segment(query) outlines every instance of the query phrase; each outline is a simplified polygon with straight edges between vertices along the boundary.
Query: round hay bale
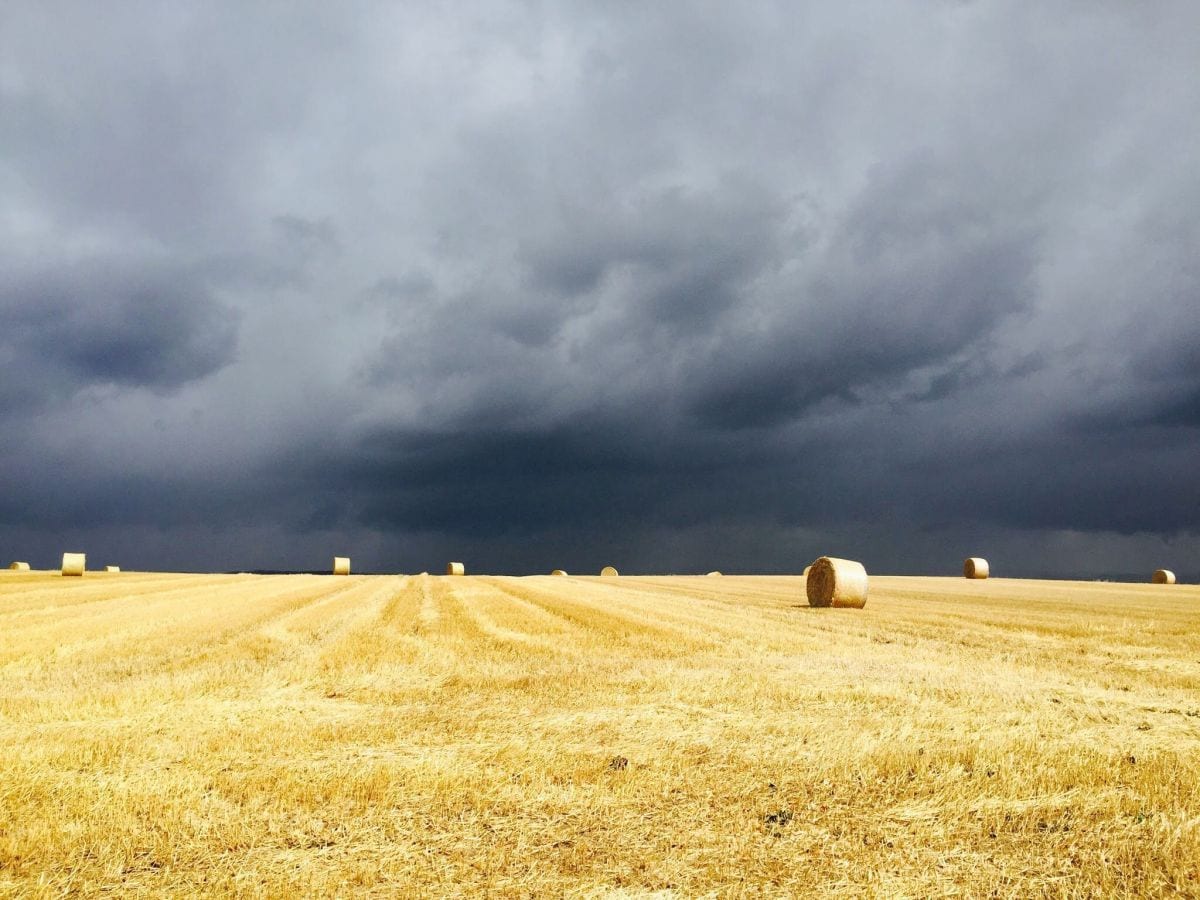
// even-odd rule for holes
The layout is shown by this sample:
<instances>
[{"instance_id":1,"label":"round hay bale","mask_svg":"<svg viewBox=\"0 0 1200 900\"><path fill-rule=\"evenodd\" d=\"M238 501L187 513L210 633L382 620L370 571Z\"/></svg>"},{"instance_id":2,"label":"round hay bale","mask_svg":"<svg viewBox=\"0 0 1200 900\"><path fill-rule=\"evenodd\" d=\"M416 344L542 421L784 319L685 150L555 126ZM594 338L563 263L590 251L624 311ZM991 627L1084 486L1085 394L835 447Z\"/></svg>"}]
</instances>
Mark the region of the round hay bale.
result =
<instances>
[{"instance_id":1,"label":"round hay bale","mask_svg":"<svg viewBox=\"0 0 1200 900\"><path fill-rule=\"evenodd\" d=\"M963 567L964 577L968 579L988 579L990 572L989 565L986 559L975 557L965 559Z\"/></svg>"},{"instance_id":2,"label":"round hay bale","mask_svg":"<svg viewBox=\"0 0 1200 900\"><path fill-rule=\"evenodd\" d=\"M451 562L447 564L446 575L462 576L465 575L465 565L461 562Z\"/></svg>"},{"instance_id":3,"label":"round hay bale","mask_svg":"<svg viewBox=\"0 0 1200 900\"><path fill-rule=\"evenodd\" d=\"M1172 585L1176 583L1176 575L1170 570L1160 569L1155 571L1152 577L1153 584L1165 584Z\"/></svg>"},{"instance_id":4,"label":"round hay bale","mask_svg":"<svg viewBox=\"0 0 1200 900\"><path fill-rule=\"evenodd\" d=\"M709 577L717 577L722 576L722 573L719 571L711 571L705 574Z\"/></svg>"},{"instance_id":5,"label":"round hay bale","mask_svg":"<svg viewBox=\"0 0 1200 900\"><path fill-rule=\"evenodd\" d=\"M343 575L348 576L350 573L350 558L346 557L335 557L333 561L333 575Z\"/></svg>"},{"instance_id":6,"label":"round hay bale","mask_svg":"<svg viewBox=\"0 0 1200 900\"><path fill-rule=\"evenodd\" d=\"M863 609L867 600L868 577L864 566L859 562L837 558L821 557L812 563L806 582L806 589L809 606Z\"/></svg>"},{"instance_id":7,"label":"round hay bale","mask_svg":"<svg viewBox=\"0 0 1200 900\"><path fill-rule=\"evenodd\" d=\"M121 570L119 566L109 565L104 566L104 571L108 573L119 573Z\"/></svg>"},{"instance_id":8,"label":"round hay bale","mask_svg":"<svg viewBox=\"0 0 1200 900\"><path fill-rule=\"evenodd\" d=\"M617 577L619 574L617 569L611 566L606 566L600 571L600 576L605 577Z\"/></svg>"},{"instance_id":9,"label":"round hay bale","mask_svg":"<svg viewBox=\"0 0 1200 900\"><path fill-rule=\"evenodd\" d=\"M803 577L807 578L811 570L812 567L811 564L805 567L802 573Z\"/></svg>"},{"instance_id":10,"label":"round hay bale","mask_svg":"<svg viewBox=\"0 0 1200 900\"><path fill-rule=\"evenodd\" d=\"M83 576L86 565L86 555L83 553L68 553L63 553L61 572L62 576Z\"/></svg>"},{"instance_id":11,"label":"round hay bale","mask_svg":"<svg viewBox=\"0 0 1200 900\"><path fill-rule=\"evenodd\" d=\"M20 561L14 561L7 567L11 570L20 571L30 571L30 565L28 562Z\"/></svg>"},{"instance_id":12,"label":"round hay bale","mask_svg":"<svg viewBox=\"0 0 1200 900\"><path fill-rule=\"evenodd\" d=\"M568 573L564 570L560 569L556 569L549 573L553 576L568 576Z\"/></svg>"}]
</instances>

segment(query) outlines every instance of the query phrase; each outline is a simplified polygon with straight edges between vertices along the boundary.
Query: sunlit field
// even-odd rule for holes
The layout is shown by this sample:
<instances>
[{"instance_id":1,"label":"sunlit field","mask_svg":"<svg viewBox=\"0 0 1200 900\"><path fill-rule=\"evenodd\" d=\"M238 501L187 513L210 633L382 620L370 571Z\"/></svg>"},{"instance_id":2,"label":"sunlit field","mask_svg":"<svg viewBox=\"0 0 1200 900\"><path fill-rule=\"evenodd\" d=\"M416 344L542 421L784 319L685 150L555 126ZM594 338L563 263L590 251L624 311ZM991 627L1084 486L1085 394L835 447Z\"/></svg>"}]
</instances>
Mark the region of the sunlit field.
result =
<instances>
[{"instance_id":1,"label":"sunlit field","mask_svg":"<svg viewBox=\"0 0 1200 900\"><path fill-rule=\"evenodd\" d=\"M1029 897L1200 895L1200 586L873 577L865 610L809 609L800 577L560 578L89 574L5 573L0 576L0 895L98 894L632 896L946 895Z\"/></svg>"}]
</instances>

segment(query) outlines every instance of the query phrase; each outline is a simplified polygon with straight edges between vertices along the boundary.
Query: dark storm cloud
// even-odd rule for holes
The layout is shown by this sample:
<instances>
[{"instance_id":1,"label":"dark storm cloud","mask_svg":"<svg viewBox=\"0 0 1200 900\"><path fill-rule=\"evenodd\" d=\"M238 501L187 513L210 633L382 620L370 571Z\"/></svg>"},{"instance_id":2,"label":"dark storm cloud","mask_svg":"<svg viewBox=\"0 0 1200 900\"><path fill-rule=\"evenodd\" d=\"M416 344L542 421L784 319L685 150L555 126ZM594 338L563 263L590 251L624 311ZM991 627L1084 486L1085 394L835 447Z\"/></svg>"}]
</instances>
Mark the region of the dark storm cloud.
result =
<instances>
[{"instance_id":1,"label":"dark storm cloud","mask_svg":"<svg viewBox=\"0 0 1200 900\"><path fill-rule=\"evenodd\" d=\"M331 490L350 498L363 524L394 528L413 527L454 530L474 534L500 533L527 534L586 522L589 527L618 527L627 521L675 526L707 513L705 495L718 493L733 518L753 507L758 516L771 514L760 503L766 496L754 487L764 468L780 464L761 448L688 444L651 432L636 435L614 422L595 422L588 426L562 427L550 431L453 433L376 433L365 438L349 453L319 465ZM748 465L756 474L747 480L741 470Z\"/></svg>"},{"instance_id":2,"label":"dark storm cloud","mask_svg":"<svg viewBox=\"0 0 1200 900\"><path fill-rule=\"evenodd\" d=\"M120 7L85 28L82 6L17 6L0 31L0 465L4 474L0 543L89 537L180 564L187 543L199 567L316 568L331 541L370 567L430 568L451 551L498 570L625 560L645 568L698 565L725 551L762 570L793 570L815 553L834 549L900 570L937 569L943 547L989 540L1051 573L1056 552L1077 572L1158 551L1199 552L1200 347L1200 170L1194 4L1168 3L1150 18L1116 4L973 4L515 5L479 2L444 11L435 5L245 8L190 3Z\"/></svg>"},{"instance_id":3,"label":"dark storm cloud","mask_svg":"<svg viewBox=\"0 0 1200 900\"><path fill-rule=\"evenodd\" d=\"M526 284L535 292L543 292L557 299L596 292L604 278L623 268L634 271L645 303L631 305L631 311L652 320L703 326L729 304L711 302L714 292L732 300L733 288L780 254L780 239L803 240L802 235L788 233L785 218L789 210L788 198L778 197L763 186L746 179L728 179L703 192L676 187L638 191L629 197L590 197L588 206L570 207L553 216L548 228L523 235L516 254L528 273Z\"/></svg>"},{"instance_id":4,"label":"dark storm cloud","mask_svg":"<svg viewBox=\"0 0 1200 900\"><path fill-rule=\"evenodd\" d=\"M124 260L120 262L91 262L25 272L8 271L0 291L0 351L8 361L5 408L36 408L49 401L69 397L86 386L109 385L168 393L227 366L235 358L237 312L217 301L194 274L147 260Z\"/></svg>"},{"instance_id":5,"label":"dark storm cloud","mask_svg":"<svg viewBox=\"0 0 1200 900\"><path fill-rule=\"evenodd\" d=\"M1152 424L1190 428L1200 428L1200 387L1186 389L1180 398L1167 401L1162 407L1153 414L1150 420Z\"/></svg>"},{"instance_id":6,"label":"dark storm cloud","mask_svg":"<svg viewBox=\"0 0 1200 900\"><path fill-rule=\"evenodd\" d=\"M47 494L32 485L16 484L0 502L0 525L53 529L72 528L99 528L119 521L124 527L165 525L176 527L220 520L225 522L260 523L271 518L278 508L279 493L284 486L278 480L264 479L261 472L254 478L229 479L220 490L213 490L212 486L171 477L153 477L145 475L112 475L72 484L70 490ZM171 511L164 517L164 509Z\"/></svg>"},{"instance_id":7,"label":"dark storm cloud","mask_svg":"<svg viewBox=\"0 0 1200 900\"><path fill-rule=\"evenodd\" d=\"M825 399L857 400L874 386L894 381L912 370L946 361L985 342L1006 317L1024 309L1029 300L1038 250L1037 236L1027 228L990 220L991 197L962 182L947 191L944 176L924 165L918 174L906 168L888 175L884 184L870 186L827 240L828 247L794 283L779 286L791 294L769 327L727 334L715 363L704 363L712 373L692 402L692 411L707 424L723 427L770 426L795 417Z\"/></svg>"}]
</instances>

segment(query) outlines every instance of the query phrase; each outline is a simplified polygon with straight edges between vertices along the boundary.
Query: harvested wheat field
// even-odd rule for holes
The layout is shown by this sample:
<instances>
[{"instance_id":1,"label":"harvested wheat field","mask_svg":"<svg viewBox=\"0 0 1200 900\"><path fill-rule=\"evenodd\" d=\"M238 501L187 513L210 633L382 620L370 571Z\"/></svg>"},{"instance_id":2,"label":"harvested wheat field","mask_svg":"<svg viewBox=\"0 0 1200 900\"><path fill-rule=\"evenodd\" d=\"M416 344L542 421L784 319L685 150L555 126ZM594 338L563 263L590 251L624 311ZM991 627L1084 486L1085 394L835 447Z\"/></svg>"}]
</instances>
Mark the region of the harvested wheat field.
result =
<instances>
[{"instance_id":1,"label":"harvested wheat field","mask_svg":"<svg viewBox=\"0 0 1200 900\"><path fill-rule=\"evenodd\" d=\"M457 895L530 896L961 895L1006 897L1200 895L1200 587L872 576L865 609L809 609L802 578L210 576L127 573L71 579L48 573L4 572L0 591L0 894Z\"/></svg>"}]
</instances>

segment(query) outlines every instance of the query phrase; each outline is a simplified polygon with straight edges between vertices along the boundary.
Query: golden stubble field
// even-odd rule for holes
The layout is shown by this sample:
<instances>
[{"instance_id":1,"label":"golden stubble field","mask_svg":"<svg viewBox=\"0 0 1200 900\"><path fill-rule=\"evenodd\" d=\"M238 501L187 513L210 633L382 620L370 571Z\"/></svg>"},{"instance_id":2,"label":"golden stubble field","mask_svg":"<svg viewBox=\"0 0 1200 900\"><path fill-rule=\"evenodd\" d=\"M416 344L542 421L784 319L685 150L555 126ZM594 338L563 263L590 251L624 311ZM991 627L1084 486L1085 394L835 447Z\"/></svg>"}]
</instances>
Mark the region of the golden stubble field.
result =
<instances>
[{"instance_id":1,"label":"golden stubble field","mask_svg":"<svg viewBox=\"0 0 1200 900\"><path fill-rule=\"evenodd\" d=\"M0 575L0 895L97 894L631 896L1111 896L1200 895L1200 587L874 576L866 610L809 609L799 577L560 578L92 574L73 580L42 572Z\"/></svg>"}]
</instances>

